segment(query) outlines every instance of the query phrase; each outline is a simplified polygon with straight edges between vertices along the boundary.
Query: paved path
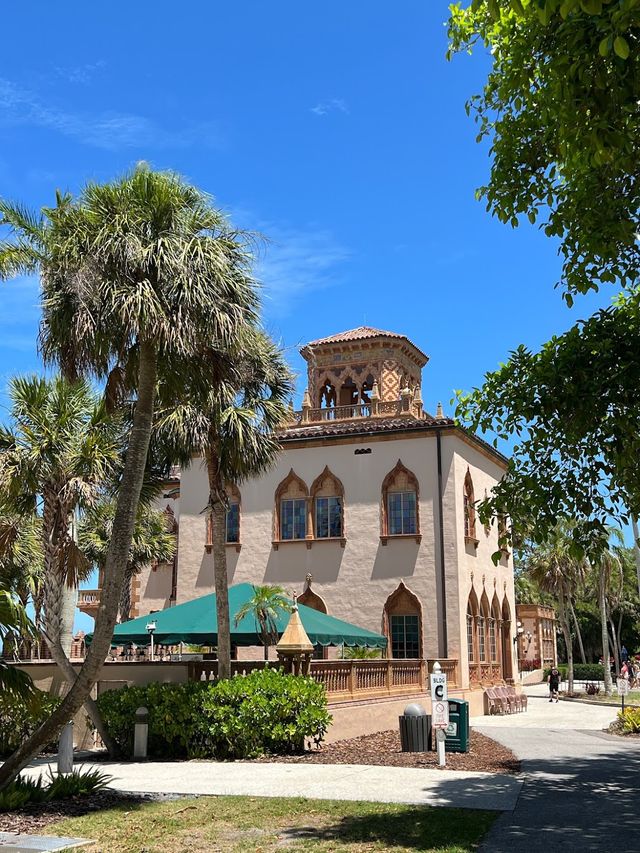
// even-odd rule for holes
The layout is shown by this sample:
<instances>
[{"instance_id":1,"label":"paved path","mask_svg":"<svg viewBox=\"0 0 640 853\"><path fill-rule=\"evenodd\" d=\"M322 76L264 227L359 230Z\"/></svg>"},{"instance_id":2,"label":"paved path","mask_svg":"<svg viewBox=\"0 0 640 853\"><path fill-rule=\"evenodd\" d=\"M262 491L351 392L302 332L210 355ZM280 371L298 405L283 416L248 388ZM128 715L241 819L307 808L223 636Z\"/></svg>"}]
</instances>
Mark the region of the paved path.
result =
<instances>
[{"instance_id":1,"label":"paved path","mask_svg":"<svg viewBox=\"0 0 640 853\"><path fill-rule=\"evenodd\" d=\"M479 730L510 748L522 761L523 788L514 811L500 816L480 850L490 853L533 853L537 851L620 851L640 851L640 743L606 735L602 731L615 717L617 709L569 702L549 703L544 688L526 688L529 697L529 713L505 718L479 718L476 722Z\"/></svg>"},{"instance_id":2,"label":"paved path","mask_svg":"<svg viewBox=\"0 0 640 853\"><path fill-rule=\"evenodd\" d=\"M110 787L129 792L290 797L418 804L512 811L515 807L522 783L512 775L427 769L352 765L319 765L280 763L198 762L85 763L84 767L95 767L113 777ZM32 776L42 772L42 761L28 771Z\"/></svg>"}]
</instances>

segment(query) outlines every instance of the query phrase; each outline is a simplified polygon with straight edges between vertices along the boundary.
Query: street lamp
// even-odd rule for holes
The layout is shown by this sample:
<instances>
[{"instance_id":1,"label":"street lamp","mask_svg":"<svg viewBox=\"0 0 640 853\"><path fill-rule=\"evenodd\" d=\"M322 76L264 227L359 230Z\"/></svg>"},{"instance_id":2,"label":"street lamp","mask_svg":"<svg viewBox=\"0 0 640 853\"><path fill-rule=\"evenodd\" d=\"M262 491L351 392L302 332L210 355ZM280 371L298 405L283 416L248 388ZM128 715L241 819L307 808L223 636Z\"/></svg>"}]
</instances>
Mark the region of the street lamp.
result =
<instances>
[{"instance_id":1,"label":"street lamp","mask_svg":"<svg viewBox=\"0 0 640 853\"><path fill-rule=\"evenodd\" d=\"M154 662L154 633L158 624L154 621L147 623L146 630L150 636L150 660Z\"/></svg>"}]
</instances>

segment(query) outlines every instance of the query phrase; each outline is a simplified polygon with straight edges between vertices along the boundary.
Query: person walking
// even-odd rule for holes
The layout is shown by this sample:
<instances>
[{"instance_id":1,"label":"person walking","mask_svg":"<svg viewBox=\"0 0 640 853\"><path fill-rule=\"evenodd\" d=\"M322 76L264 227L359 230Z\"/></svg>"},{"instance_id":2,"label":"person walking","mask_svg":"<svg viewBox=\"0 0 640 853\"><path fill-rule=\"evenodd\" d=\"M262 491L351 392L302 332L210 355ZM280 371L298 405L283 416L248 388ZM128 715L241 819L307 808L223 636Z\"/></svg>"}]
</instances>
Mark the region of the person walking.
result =
<instances>
[{"instance_id":1,"label":"person walking","mask_svg":"<svg viewBox=\"0 0 640 853\"><path fill-rule=\"evenodd\" d=\"M558 701L558 695L561 677L558 669L554 666L551 670L548 679L550 695L549 702L552 702L555 698L556 704Z\"/></svg>"}]
</instances>

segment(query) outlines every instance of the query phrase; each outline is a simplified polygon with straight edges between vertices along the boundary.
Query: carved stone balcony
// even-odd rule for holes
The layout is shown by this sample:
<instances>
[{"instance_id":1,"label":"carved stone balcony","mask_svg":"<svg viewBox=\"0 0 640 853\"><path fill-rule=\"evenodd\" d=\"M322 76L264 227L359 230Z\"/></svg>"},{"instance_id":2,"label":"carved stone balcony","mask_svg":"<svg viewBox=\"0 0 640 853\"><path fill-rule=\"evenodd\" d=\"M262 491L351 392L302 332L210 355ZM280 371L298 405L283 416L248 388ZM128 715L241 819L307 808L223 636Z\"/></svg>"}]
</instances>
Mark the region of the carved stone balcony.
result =
<instances>
[{"instance_id":1,"label":"carved stone balcony","mask_svg":"<svg viewBox=\"0 0 640 853\"><path fill-rule=\"evenodd\" d=\"M318 424L336 421L348 421L366 418L378 418L401 417L423 420L427 417L422 408L422 401L405 398L397 401L383 401L317 408L305 406L299 411L291 412L289 426L298 426L304 424Z\"/></svg>"},{"instance_id":2,"label":"carved stone balcony","mask_svg":"<svg viewBox=\"0 0 640 853\"><path fill-rule=\"evenodd\" d=\"M100 601L101 591L100 589L95 589L91 590L87 589L80 589L78 595L78 599L77 608L83 613L94 618L96 617Z\"/></svg>"}]
</instances>

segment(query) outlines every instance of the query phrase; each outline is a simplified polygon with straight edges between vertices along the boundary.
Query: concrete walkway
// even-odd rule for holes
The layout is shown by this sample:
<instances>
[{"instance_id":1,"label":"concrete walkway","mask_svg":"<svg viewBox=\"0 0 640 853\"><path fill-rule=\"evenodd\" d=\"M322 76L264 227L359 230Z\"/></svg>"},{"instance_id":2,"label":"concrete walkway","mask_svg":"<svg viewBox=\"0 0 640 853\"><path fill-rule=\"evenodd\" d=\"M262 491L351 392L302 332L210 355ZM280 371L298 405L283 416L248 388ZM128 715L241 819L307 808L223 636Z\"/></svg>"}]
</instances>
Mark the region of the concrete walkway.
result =
<instances>
[{"instance_id":1,"label":"concrete walkway","mask_svg":"<svg viewBox=\"0 0 640 853\"><path fill-rule=\"evenodd\" d=\"M85 768L94 767L113 777L110 787L126 792L207 795L241 795L275 797L292 797L415 804L509 811L515 808L522 783L515 776L473 772L357 765L323 765L276 763L257 764L253 763L196 761L198 762L84 763ZM35 775L42 771L42 762L24 772Z\"/></svg>"},{"instance_id":2,"label":"concrete walkway","mask_svg":"<svg viewBox=\"0 0 640 853\"><path fill-rule=\"evenodd\" d=\"M529 713L504 718L486 717L476 719L478 730L507 746L521 759L524 785L515 810L500 817L480 848L487 853L534 853L538 851L640 851L640 741L627 741L601 732L615 717L618 709L570 702L549 703L547 691L542 687L527 688L529 699Z\"/></svg>"}]
</instances>

